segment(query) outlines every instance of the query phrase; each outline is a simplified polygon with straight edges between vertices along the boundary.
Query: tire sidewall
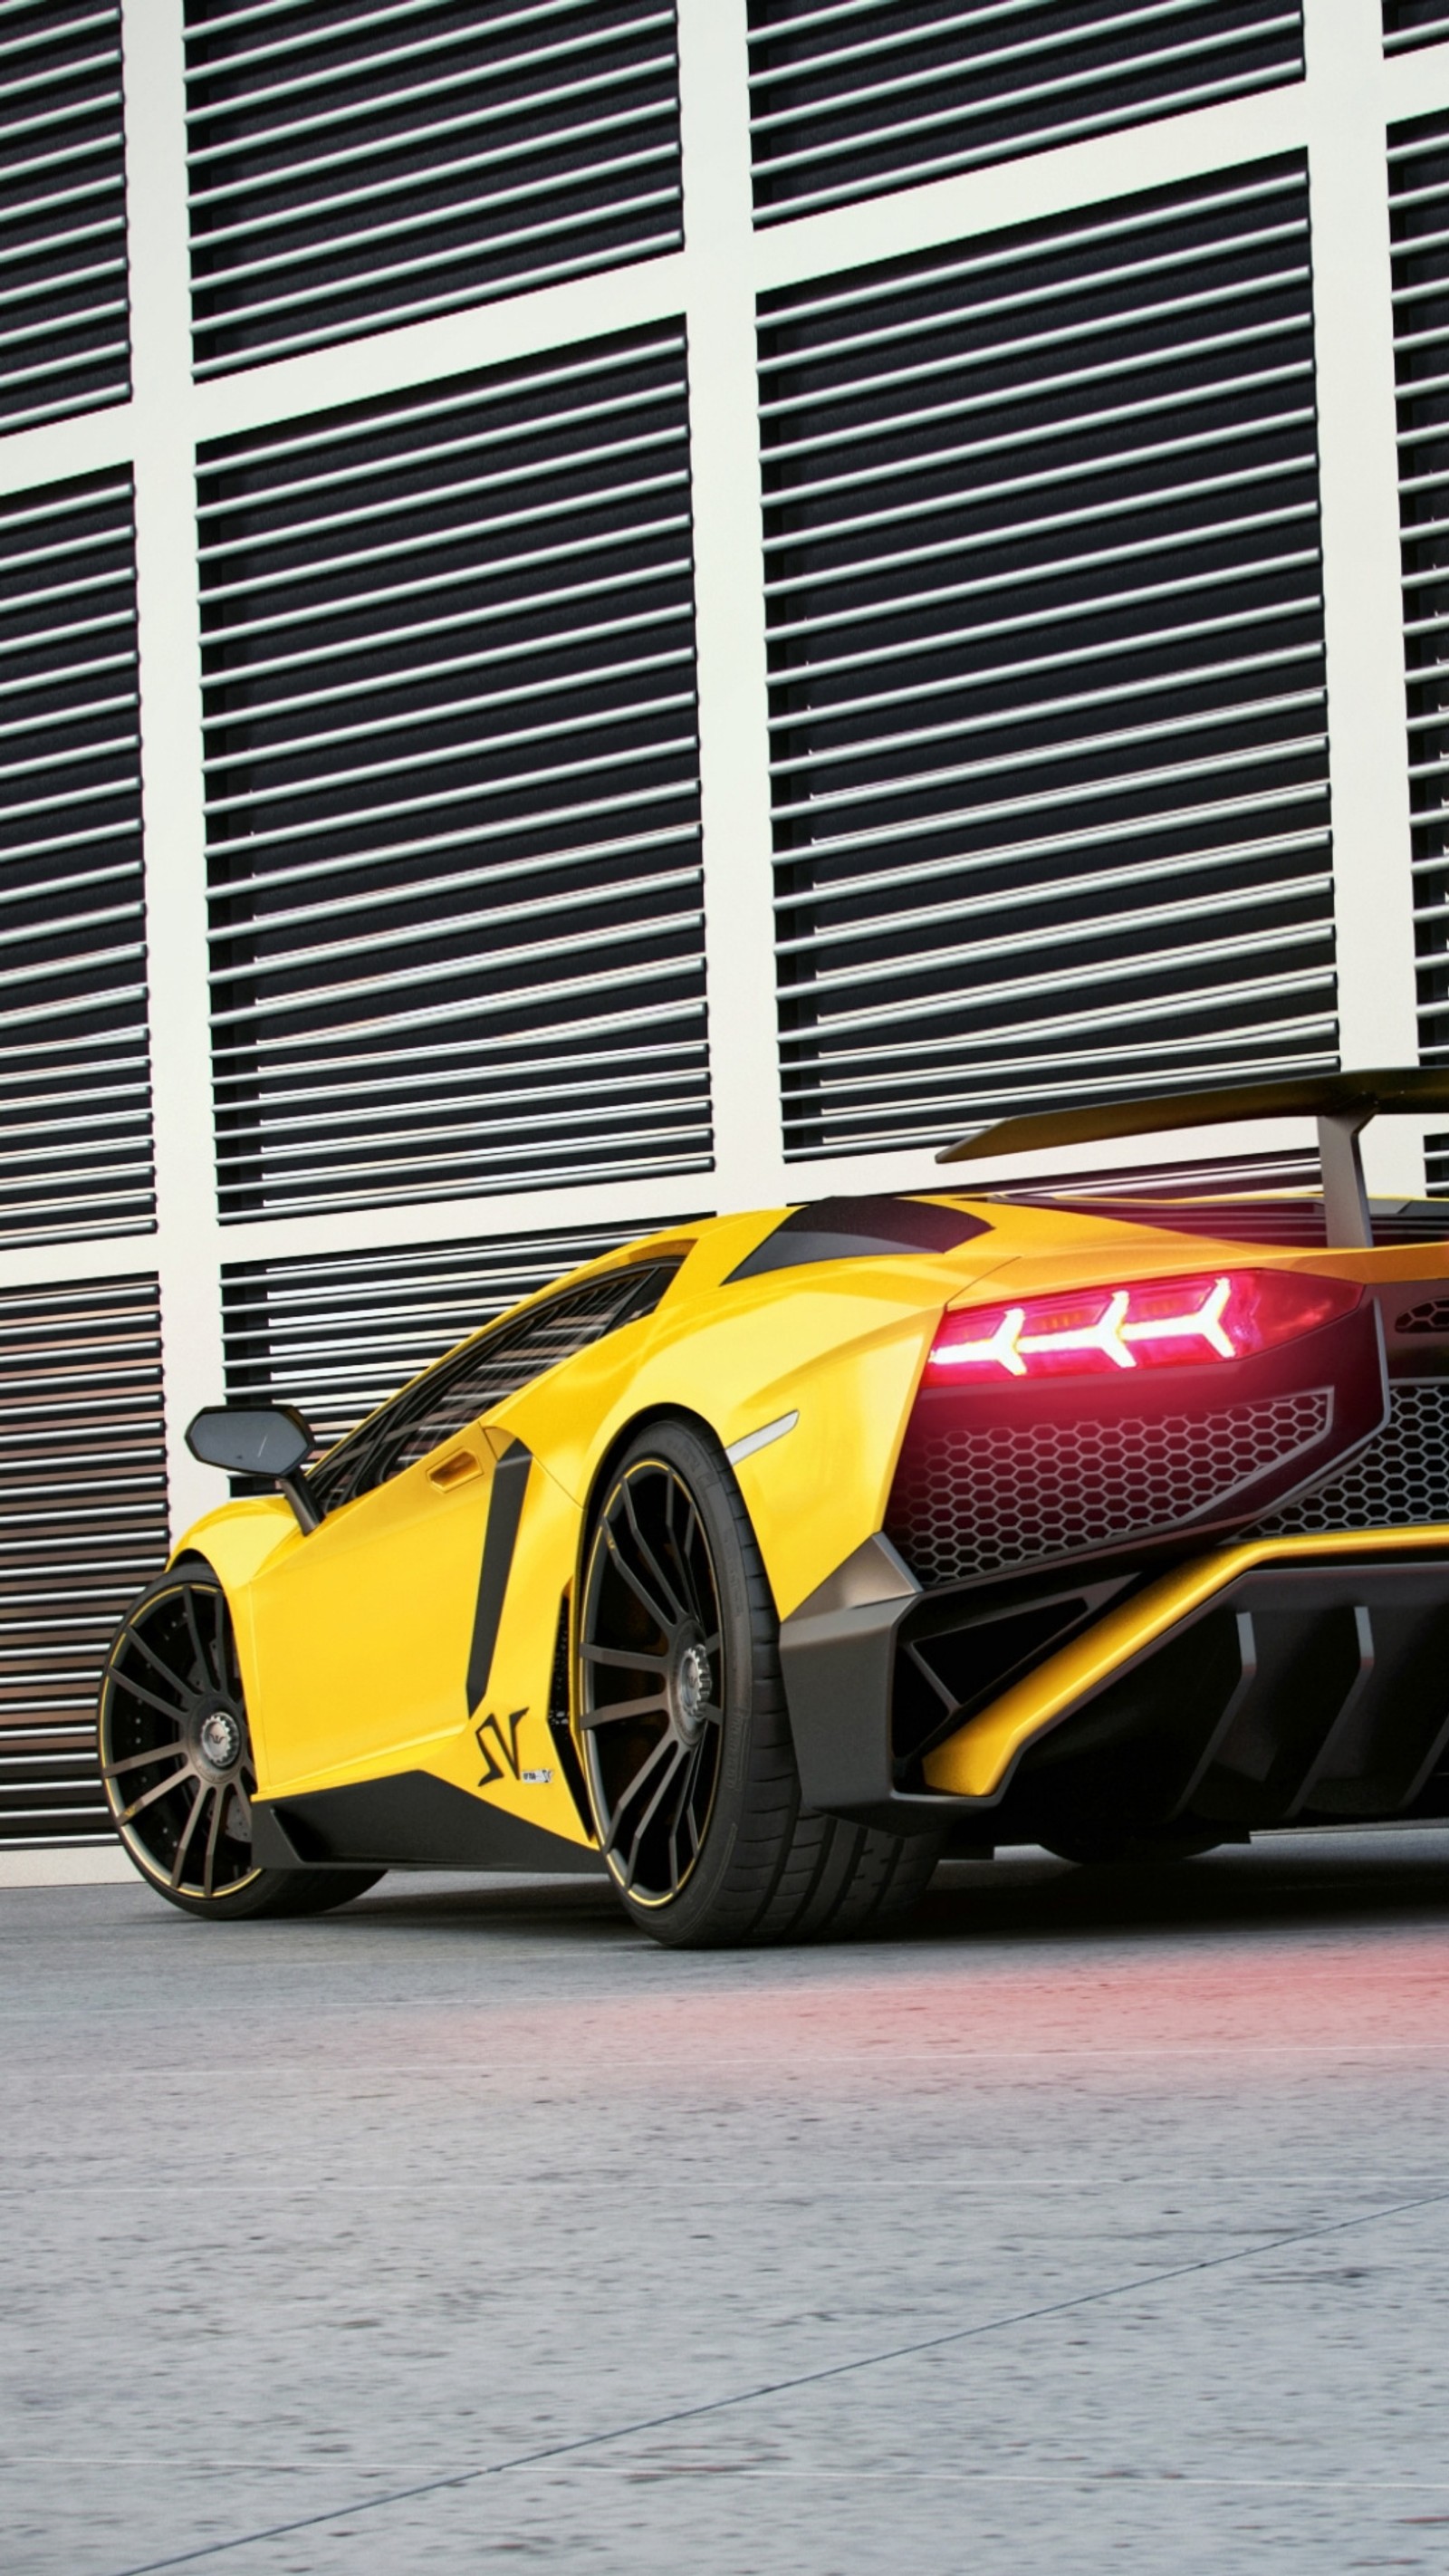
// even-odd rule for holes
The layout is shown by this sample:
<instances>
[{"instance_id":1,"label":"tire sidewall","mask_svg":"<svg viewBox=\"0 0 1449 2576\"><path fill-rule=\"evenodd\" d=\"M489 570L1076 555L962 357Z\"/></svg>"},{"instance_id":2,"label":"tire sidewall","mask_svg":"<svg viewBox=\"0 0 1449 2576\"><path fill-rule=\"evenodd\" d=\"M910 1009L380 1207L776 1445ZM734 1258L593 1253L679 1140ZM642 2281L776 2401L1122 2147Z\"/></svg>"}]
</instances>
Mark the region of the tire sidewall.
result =
<instances>
[{"instance_id":1,"label":"tire sidewall","mask_svg":"<svg viewBox=\"0 0 1449 2576\"><path fill-rule=\"evenodd\" d=\"M751 1578L759 1563L742 1500L721 1449L707 1432L675 1417L665 1417L636 1433L601 1485L587 1526L580 1597L584 1601L602 1514L625 1475L641 1464L655 1459L671 1468L686 1484L701 1520L713 1565L719 1601L724 1660L721 1743L716 1787L698 1860L677 1896L658 1902L641 1901L626 1891L611 1867L610 1875L620 1900L639 1927L670 1943L687 1943L704 1932L716 1916L739 1837L748 1824L757 1660L773 1652L774 1639L762 1638L751 1596ZM594 1801L589 1765L584 1764L592 1810ZM602 1843L603 1832L596 1812L593 1823Z\"/></svg>"}]
</instances>

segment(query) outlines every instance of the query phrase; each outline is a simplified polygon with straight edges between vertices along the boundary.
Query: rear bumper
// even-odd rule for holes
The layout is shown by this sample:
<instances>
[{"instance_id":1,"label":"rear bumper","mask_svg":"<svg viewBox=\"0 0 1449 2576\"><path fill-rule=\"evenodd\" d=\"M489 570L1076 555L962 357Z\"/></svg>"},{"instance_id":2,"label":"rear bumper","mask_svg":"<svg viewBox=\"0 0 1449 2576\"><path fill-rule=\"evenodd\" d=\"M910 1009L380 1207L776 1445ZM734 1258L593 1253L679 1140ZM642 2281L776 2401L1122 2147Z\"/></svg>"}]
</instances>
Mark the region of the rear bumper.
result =
<instances>
[{"instance_id":1,"label":"rear bumper","mask_svg":"<svg viewBox=\"0 0 1449 2576\"><path fill-rule=\"evenodd\" d=\"M1118 1573L989 1602L978 1593L923 1597L887 1546L874 1541L781 1627L784 1671L804 1797L811 1805L907 1831L979 1818L983 1839L1048 1840L1054 1827L1220 1825L1226 1832L1287 1823L1449 1813L1449 1524L1405 1529L1266 1539L1211 1550L1147 1581Z\"/></svg>"}]
</instances>

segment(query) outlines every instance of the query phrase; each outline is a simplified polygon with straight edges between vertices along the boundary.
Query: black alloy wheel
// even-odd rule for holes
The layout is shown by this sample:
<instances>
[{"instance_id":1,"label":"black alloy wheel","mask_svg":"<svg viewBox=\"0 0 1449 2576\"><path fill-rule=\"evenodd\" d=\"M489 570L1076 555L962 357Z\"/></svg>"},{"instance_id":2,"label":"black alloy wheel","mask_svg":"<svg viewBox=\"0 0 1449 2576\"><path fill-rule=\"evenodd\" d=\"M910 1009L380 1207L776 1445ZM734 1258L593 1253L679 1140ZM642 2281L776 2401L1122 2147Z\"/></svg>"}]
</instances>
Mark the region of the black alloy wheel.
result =
<instances>
[{"instance_id":1,"label":"black alloy wheel","mask_svg":"<svg viewBox=\"0 0 1449 2576\"><path fill-rule=\"evenodd\" d=\"M590 1520L579 1598L574 1704L586 1783L599 1842L622 1901L639 1925L670 1944L752 1943L861 1932L902 1913L922 1893L940 1853L940 1838L902 1838L803 1808L779 1666L778 1618L745 1507L726 1460L704 1428L671 1418L643 1428L615 1466Z\"/></svg>"},{"instance_id":2,"label":"black alloy wheel","mask_svg":"<svg viewBox=\"0 0 1449 2576\"><path fill-rule=\"evenodd\" d=\"M622 1891L643 1908L677 1900L699 1861L719 1779L727 1673L719 1584L704 1522L685 1478L666 1456L634 1459L615 1484L597 1521L585 1592L581 1708L590 1795L605 1855Z\"/></svg>"},{"instance_id":3,"label":"black alloy wheel","mask_svg":"<svg viewBox=\"0 0 1449 2576\"><path fill-rule=\"evenodd\" d=\"M102 1682L98 1726L100 1767L108 1805L124 1848L144 1878L172 1903L189 1912L222 1918L319 1912L344 1903L378 1880L381 1870L284 1870L258 1866L253 1857L252 1801L256 1778L233 1625L223 1589L209 1569L198 1565L164 1576L146 1588L128 1613L111 1648Z\"/></svg>"}]
</instances>

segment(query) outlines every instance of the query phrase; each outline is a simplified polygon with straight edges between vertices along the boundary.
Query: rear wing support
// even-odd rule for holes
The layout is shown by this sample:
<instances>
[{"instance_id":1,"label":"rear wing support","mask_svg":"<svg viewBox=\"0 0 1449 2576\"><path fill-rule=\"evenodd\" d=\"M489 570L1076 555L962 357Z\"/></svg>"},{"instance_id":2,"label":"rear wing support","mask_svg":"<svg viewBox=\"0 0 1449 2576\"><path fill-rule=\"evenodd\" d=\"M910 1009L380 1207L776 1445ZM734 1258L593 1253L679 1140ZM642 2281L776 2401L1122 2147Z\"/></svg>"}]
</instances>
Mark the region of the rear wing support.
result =
<instances>
[{"instance_id":1,"label":"rear wing support","mask_svg":"<svg viewBox=\"0 0 1449 2576\"><path fill-rule=\"evenodd\" d=\"M1372 1227L1360 1145L1362 1131L1376 1114L1449 1114L1449 1067L1385 1069L1310 1076L1196 1092L1185 1092L1009 1118L972 1130L937 1152L938 1163L988 1159L1022 1152L1053 1152L1065 1147L1175 1130L1277 1117L1315 1119L1322 1176L1326 1236L1330 1245L1351 1249L1372 1249Z\"/></svg>"}]
</instances>

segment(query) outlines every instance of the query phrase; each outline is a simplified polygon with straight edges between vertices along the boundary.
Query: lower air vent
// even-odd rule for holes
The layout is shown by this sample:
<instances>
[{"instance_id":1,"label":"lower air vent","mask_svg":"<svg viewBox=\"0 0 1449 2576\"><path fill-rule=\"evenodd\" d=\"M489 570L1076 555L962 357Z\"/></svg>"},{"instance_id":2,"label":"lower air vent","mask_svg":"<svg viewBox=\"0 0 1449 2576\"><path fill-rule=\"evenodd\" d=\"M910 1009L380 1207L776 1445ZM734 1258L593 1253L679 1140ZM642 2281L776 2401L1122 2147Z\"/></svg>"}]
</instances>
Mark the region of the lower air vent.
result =
<instances>
[{"instance_id":1,"label":"lower air vent","mask_svg":"<svg viewBox=\"0 0 1449 2576\"><path fill-rule=\"evenodd\" d=\"M1313 1447L1328 1430L1330 1398L1324 1390L1308 1390L1198 1413L1008 1425L913 1427L901 1458L886 1520L886 1532L925 1589L1172 1530L1228 1503L1238 1489Z\"/></svg>"},{"instance_id":2,"label":"lower air vent","mask_svg":"<svg viewBox=\"0 0 1449 2576\"><path fill-rule=\"evenodd\" d=\"M1344 1471L1312 1493L1269 1515L1249 1535L1289 1535L1449 1523L1449 1380L1401 1380L1392 1385L1390 1420L1376 1438Z\"/></svg>"},{"instance_id":3,"label":"lower air vent","mask_svg":"<svg viewBox=\"0 0 1449 2576\"><path fill-rule=\"evenodd\" d=\"M111 1833L96 1766L95 1710L103 1659L127 1601L163 1566L168 1544L158 1291L149 1277L0 1293L0 1374L5 1390L5 1438L0 1453L0 1572L6 1596L5 1650L0 1680L0 1846L56 1845L97 1840Z\"/></svg>"}]
</instances>

